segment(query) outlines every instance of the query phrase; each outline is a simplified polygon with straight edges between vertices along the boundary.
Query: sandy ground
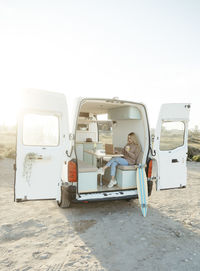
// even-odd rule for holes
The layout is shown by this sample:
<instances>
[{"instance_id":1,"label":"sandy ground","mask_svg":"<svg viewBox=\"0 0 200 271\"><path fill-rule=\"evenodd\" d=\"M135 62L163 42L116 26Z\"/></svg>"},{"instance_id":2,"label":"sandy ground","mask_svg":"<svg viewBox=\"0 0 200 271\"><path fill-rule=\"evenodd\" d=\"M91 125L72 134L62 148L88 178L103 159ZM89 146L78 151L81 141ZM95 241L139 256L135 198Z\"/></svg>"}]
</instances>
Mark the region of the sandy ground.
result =
<instances>
[{"instance_id":1,"label":"sandy ground","mask_svg":"<svg viewBox=\"0 0 200 271\"><path fill-rule=\"evenodd\" d=\"M58 271L63 270L110 270L114 271L121 270L200 270L200 163L188 162L188 184L186 189L162 191L158 192L154 191L149 200L149 206L147 218L143 218L139 207L138 200L105 202L84 204L73 204L70 209L60 209L55 201L38 201L17 203L13 202L13 160L9 159L0 160L0 270L13 270L17 271L38 270Z\"/></svg>"}]
</instances>

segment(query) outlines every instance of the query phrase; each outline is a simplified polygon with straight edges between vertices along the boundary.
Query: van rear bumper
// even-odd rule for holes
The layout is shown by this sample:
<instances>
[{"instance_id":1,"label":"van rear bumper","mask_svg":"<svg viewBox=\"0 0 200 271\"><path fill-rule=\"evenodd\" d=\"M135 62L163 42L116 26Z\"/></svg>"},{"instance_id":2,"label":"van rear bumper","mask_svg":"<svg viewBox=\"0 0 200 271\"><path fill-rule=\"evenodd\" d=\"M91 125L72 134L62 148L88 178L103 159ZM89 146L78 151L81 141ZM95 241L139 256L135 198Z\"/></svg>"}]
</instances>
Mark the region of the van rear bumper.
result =
<instances>
[{"instance_id":1,"label":"van rear bumper","mask_svg":"<svg viewBox=\"0 0 200 271\"><path fill-rule=\"evenodd\" d=\"M122 200L126 200L137 199L138 197L136 194L135 196L131 196L115 197L109 198L95 199L91 199L77 200L77 199L72 201L73 203L84 202L93 202L108 201Z\"/></svg>"},{"instance_id":2,"label":"van rear bumper","mask_svg":"<svg viewBox=\"0 0 200 271\"><path fill-rule=\"evenodd\" d=\"M121 191L97 193L93 193L81 194L77 195L76 199L73 199L73 202L83 202L88 201L86 202L99 201L114 200L127 199L131 199L138 198L137 191L138 190L128 190L126 191Z\"/></svg>"}]
</instances>

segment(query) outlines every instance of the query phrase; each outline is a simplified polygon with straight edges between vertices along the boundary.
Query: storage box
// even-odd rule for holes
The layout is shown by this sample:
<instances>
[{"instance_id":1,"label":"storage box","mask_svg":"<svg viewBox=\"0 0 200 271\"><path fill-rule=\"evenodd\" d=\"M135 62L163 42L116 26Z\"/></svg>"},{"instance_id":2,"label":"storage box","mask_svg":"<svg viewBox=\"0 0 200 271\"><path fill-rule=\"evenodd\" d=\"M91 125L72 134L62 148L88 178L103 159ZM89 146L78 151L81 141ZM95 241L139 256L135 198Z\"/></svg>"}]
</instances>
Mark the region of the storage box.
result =
<instances>
[{"instance_id":1,"label":"storage box","mask_svg":"<svg viewBox=\"0 0 200 271\"><path fill-rule=\"evenodd\" d=\"M97 191L97 172L85 172L83 173L79 173L78 176L78 189L79 193L88 192L92 192Z\"/></svg>"},{"instance_id":2,"label":"storage box","mask_svg":"<svg viewBox=\"0 0 200 271\"><path fill-rule=\"evenodd\" d=\"M118 186L123 189L134 188L138 187L137 186L136 179L136 170L122 170L117 168L116 178L117 180Z\"/></svg>"},{"instance_id":3,"label":"storage box","mask_svg":"<svg viewBox=\"0 0 200 271\"><path fill-rule=\"evenodd\" d=\"M108 115L109 119L116 120L122 120L137 119L141 119L141 116L139 111L136 107L132 106L123 106L125 107L116 108L109 110Z\"/></svg>"},{"instance_id":4,"label":"storage box","mask_svg":"<svg viewBox=\"0 0 200 271\"><path fill-rule=\"evenodd\" d=\"M90 192L98 191L97 190L97 168L94 166L88 164L83 161L78 161L78 171L79 169L78 178L78 189L79 193Z\"/></svg>"}]
</instances>

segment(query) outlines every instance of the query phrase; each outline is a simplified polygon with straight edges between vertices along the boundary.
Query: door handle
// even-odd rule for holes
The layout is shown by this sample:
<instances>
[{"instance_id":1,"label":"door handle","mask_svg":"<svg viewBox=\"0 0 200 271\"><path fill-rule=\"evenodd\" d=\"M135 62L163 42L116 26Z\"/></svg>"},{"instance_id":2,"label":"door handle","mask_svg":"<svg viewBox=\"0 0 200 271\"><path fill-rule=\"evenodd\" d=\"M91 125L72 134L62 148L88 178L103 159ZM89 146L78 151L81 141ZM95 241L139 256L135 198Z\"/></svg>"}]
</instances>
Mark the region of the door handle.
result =
<instances>
[{"instance_id":1,"label":"door handle","mask_svg":"<svg viewBox=\"0 0 200 271\"><path fill-rule=\"evenodd\" d=\"M43 159L43 156L42 155L38 155L36 159L40 159L39 160Z\"/></svg>"},{"instance_id":2,"label":"door handle","mask_svg":"<svg viewBox=\"0 0 200 271\"><path fill-rule=\"evenodd\" d=\"M178 161L178 159L172 159L172 163L177 163Z\"/></svg>"},{"instance_id":3,"label":"door handle","mask_svg":"<svg viewBox=\"0 0 200 271\"><path fill-rule=\"evenodd\" d=\"M29 153L27 154L25 159L34 160L50 160L51 158L51 156L49 155L44 155L36 153Z\"/></svg>"},{"instance_id":4,"label":"door handle","mask_svg":"<svg viewBox=\"0 0 200 271\"><path fill-rule=\"evenodd\" d=\"M29 153L28 155L27 153L28 159L33 160L39 159L39 160L43 159L43 155L35 153Z\"/></svg>"}]
</instances>

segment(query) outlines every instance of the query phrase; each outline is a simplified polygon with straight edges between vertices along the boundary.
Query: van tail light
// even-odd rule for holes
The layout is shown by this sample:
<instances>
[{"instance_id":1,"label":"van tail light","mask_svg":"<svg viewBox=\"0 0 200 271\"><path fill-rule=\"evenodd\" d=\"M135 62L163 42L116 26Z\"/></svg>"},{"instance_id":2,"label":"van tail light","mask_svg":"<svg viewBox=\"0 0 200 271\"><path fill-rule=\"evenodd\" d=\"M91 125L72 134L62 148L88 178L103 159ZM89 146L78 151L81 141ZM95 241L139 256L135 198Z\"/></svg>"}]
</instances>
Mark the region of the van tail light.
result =
<instances>
[{"instance_id":1,"label":"van tail light","mask_svg":"<svg viewBox=\"0 0 200 271\"><path fill-rule=\"evenodd\" d=\"M68 181L71 182L77 182L77 165L76 160L72 160L68 162Z\"/></svg>"},{"instance_id":2,"label":"van tail light","mask_svg":"<svg viewBox=\"0 0 200 271\"><path fill-rule=\"evenodd\" d=\"M148 174L147 175L149 181L151 179L152 171L152 160L150 160L148 164Z\"/></svg>"}]
</instances>

